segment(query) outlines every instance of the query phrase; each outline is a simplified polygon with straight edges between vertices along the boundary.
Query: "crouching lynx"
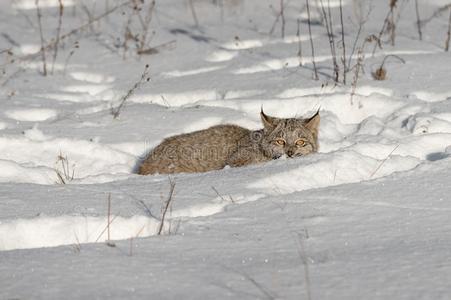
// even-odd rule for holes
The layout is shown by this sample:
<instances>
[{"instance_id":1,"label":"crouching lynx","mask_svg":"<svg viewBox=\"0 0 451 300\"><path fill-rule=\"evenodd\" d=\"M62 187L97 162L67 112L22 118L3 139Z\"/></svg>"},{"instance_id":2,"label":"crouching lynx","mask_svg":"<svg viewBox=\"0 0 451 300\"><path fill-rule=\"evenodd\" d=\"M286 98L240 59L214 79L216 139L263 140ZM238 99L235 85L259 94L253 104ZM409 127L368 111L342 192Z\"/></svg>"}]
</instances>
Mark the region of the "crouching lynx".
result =
<instances>
[{"instance_id":1,"label":"crouching lynx","mask_svg":"<svg viewBox=\"0 0 451 300\"><path fill-rule=\"evenodd\" d=\"M282 156L295 157L309 154L318 150L318 129L320 121L319 111L313 116L307 119L297 118L291 118L285 119L268 116L261 110L261 118L264 128L259 130L253 131L234 125L217 125L204 130L179 135L168 138L152 150L140 166L138 173L142 175L155 174L186 173L203 172L221 169L228 165L232 167L238 167L277 159Z\"/></svg>"}]
</instances>

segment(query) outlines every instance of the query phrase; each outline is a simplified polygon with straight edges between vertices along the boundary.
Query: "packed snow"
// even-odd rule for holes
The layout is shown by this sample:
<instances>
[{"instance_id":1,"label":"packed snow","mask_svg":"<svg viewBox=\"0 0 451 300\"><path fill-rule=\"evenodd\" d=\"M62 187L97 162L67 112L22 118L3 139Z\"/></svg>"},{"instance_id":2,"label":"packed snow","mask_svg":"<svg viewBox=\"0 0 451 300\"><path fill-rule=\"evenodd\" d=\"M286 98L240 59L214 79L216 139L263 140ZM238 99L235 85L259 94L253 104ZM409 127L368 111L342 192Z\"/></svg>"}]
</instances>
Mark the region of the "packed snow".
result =
<instances>
[{"instance_id":1,"label":"packed snow","mask_svg":"<svg viewBox=\"0 0 451 300\"><path fill-rule=\"evenodd\" d=\"M44 76L38 13L35 0L0 1L0 198L0 299L334 299L450 299L451 197L451 53L444 50L451 11L448 1L418 1L423 37L418 36L415 1L398 1L395 8L396 30L395 45L390 45L390 33L382 33L381 46L373 53L374 42L360 48L366 37L379 34L389 9L388 1L310 1L310 37L306 1L252 0L178 0L152 1L61 1L64 7L59 29L60 0L38 0L44 44L54 44L59 31L60 39L54 62L54 47L45 47L47 76ZM320 109L319 153L295 159L280 159L262 164L195 174L139 176L134 171L149 150L167 137L220 124L235 124L251 129L262 128L259 115L261 107L270 116L287 117L308 117ZM340 81L334 82L333 60L321 4L332 14ZM343 83L340 3L343 7L344 33L346 47L347 83ZM377 81L373 76L385 58L386 79ZM313 80L314 59L320 80ZM143 31L147 37L143 48L139 49ZM363 63L355 83L359 61ZM121 106L117 119L112 113Z\"/></svg>"}]
</instances>

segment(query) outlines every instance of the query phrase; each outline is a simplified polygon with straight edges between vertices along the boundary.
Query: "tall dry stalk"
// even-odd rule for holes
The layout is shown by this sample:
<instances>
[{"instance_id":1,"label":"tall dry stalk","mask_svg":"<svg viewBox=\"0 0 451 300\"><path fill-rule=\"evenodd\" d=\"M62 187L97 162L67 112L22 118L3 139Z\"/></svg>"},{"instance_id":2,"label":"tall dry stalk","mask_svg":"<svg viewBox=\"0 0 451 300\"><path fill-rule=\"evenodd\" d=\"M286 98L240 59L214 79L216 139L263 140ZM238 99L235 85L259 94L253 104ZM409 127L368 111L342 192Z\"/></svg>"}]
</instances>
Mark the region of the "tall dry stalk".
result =
<instances>
[{"instance_id":1,"label":"tall dry stalk","mask_svg":"<svg viewBox=\"0 0 451 300\"><path fill-rule=\"evenodd\" d=\"M284 0L280 0L280 9L281 23L281 38L284 39L285 37L285 29L286 23L284 10L285 8L284 4Z\"/></svg>"},{"instance_id":2,"label":"tall dry stalk","mask_svg":"<svg viewBox=\"0 0 451 300\"><path fill-rule=\"evenodd\" d=\"M355 65L353 67L354 69L353 80L351 84L351 89L350 102L352 106L353 104L353 99L355 95L357 87L358 81L359 81L361 72L363 72L364 68L364 64L365 56L364 52L367 44L374 42L376 43L376 46L380 45L380 41L377 36L373 35L371 35L366 38L365 39L362 44L358 49L357 54L357 61Z\"/></svg>"},{"instance_id":3,"label":"tall dry stalk","mask_svg":"<svg viewBox=\"0 0 451 300\"><path fill-rule=\"evenodd\" d=\"M170 178L169 177L170 188L168 198L165 203L163 209L161 218L159 228L157 232L157 235L161 235L163 230L165 221L166 215L170 207L174 197L174 192L176 183Z\"/></svg>"},{"instance_id":4,"label":"tall dry stalk","mask_svg":"<svg viewBox=\"0 0 451 300\"><path fill-rule=\"evenodd\" d=\"M156 3L155 0L153 0L149 5L142 27L142 31L141 35L140 42L138 49L138 54L140 54L146 51L145 47L146 47L148 35L149 30L151 21L152 21L153 15L155 8Z\"/></svg>"},{"instance_id":5,"label":"tall dry stalk","mask_svg":"<svg viewBox=\"0 0 451 300\"><path fill-rule=\"evenodd\" d=\"M449 9L450 15L449 13L448 27L447 36L445 44L445 51L447 51L448 53L449 49L451 36L451 6Z\"/></svg>"},{"instance_id":6,"label":"tall dry stalk","mask_svg":"<svg viewBox=\"0 0 451 300\"><path fill-rule=\"evenodd\" d=\"M394 11L396 7L397 0L390 0L389 5L389 10L384 20L383 26L382 27L377 37L377 38L380 42L381 39L383 34L388 31L390 34L390 38L392 46L394 46L395 42L395 35L396 25L394 20L395 16ZM373 57L374 55L378 45L376 44L373 49L372 54Z\"/></svg>"},{"instance_id":7,"label":"tall dry stalk","mask_svg":"<svg viewBox=\"0 0 451 300\"><path fill-rule=\"evenodd\" d=\"M343 54L341 60L342 60L343 70L343 84L347 85L346 84L346 76L347 72L346 61L346 52L345 33L343 17L343 9L342 0L340 0L339 4L340 12L341 31L342 41L342 52Z\"/></svg>"},{"instance_id":8,"label":"tall dry stalk","mask_svg":"<svg viewBox=\"0 0 451 300\"><path fill-rule=\"evenodd\" d=\"M329 43L332 59L334 74L334 79L335 83L338 83L339 77L339 67L337 62L337 58L335 40L333 30L333 25L330 4L330 0L328 0L328 9L327 13L326 10L324 6L323 0L320 0L321 9L325 23L327 33L329 41Z\"/></svg>"},{"instance_id":9,"label":"tall dry stalk","mask_svg":"<svg viewBox=\"0 0 451 300\"><path fill-rule=\"evenodd\" d=\"M151 80L148 76L149 74L149 66L150 65L146 64L145 68L139 80L134 84L132 88L130 88L127 92L122 98L119 105L115 108L114 107L111 109L111 113L115 119L119 117L120 113L126 102L142 84Z\"/></svg>"},{"instance_id":10,"label":"tall dry stalk","mask_svg":"<svg viewBox=\"0 0 451 300\"><path fill-rule=\"evenodd\" d=\"M107 241L110 241L111 239L110 233L111 215L111 194L110 192L108 196L108 200L107 219Z\"/></svg>"},{"instance_id":11,"label":"tall dry stalk","mask_svg":"<svg viewBox=\"0 0 451 300\"><path fill-rule=\"evenodd\" d=\"M306 4L308 19L309 38L310 39L312 58L312 62L314 70L314 80L319 80L317 69L315 61L314 45L313 42L311 27L311 18L310 11L309 0L306 0Z\"/></svg>"},{"instance_id":12,"label":"tall dry stalk","mask_svg":"<svg viewBox=\"0 0 451 300\"><path fill-rule=\"evenodd\" d=\"M298 54L297 52L299 59L299 66L303 66L303 62L302 47L302 43L300 35L300 23L301 25L300 19L297 19L297 30L296 34L298 41Z\"/></svg>"},{"instance_id":13,"label":"tall dry stalk","mask_svg":"<svg viewBox=\"0 0 451 300\"><path fill-rule=\"evenodd\" d=\"M43 67L43 75L46 76L47 76L47 65L46 61L45 44L42 27L42 16L41 11L39 5L39 0L35 0L35 4L37 13L37 17L38 21L39 29L40 36L41 46L40 50L42 59Z\"/></svg>"},{"instance_id":14,"label":"tall dry stalk","mask_svg":"<svg viewBox=\"0 0 451 300\"><path fill-rule=\"evenodd\" d=\"M391 15L389 24L390 34L391 45L394 46L395 44L395 38L396 32L395 34L396 28L395 16L394 11L396 7L397 1L398 0L390 0L390 15Z\"/></svg>"},{"instance_id":15,"label":"tall dry stalk","mask_svg":"<svg viewBox=\"0 0 451 300\"><path fill-rule=\"evenodd\" d=\"M420 42L422 39L422 35L421 24L421 20L419 10L418 0L415 0L415 7L417 22L416 21L417 27L419 38Z\"/></svg>"},{"instance_id":16,"label":"tall dry stalk","mask_svg":"<svg viewBox=\"0 0 451 300\"><path fill-rule=\"evenodd\" d=\"M194 5L193 0L187 0L189 1L189 5L192 16L194 23L195 27L199 27L199 23L196 11Z\"/></svg>"},{"instance_id":17,"label":"tall dry stalk","mask_svg":"<svg viewBox=\"0 0 451 300\"><path fill-rule=\"evenodd\" d=\"M59 4L59 9L58 24L56 37L55 42L53 57L52 65L51 70L51 72L52 76L54 72L54 68L57 57L60 39L61 30L62 24L62 20L64 11L64 7L62 1L63 0L58 0Z\"/></svg>"}]
</instances>

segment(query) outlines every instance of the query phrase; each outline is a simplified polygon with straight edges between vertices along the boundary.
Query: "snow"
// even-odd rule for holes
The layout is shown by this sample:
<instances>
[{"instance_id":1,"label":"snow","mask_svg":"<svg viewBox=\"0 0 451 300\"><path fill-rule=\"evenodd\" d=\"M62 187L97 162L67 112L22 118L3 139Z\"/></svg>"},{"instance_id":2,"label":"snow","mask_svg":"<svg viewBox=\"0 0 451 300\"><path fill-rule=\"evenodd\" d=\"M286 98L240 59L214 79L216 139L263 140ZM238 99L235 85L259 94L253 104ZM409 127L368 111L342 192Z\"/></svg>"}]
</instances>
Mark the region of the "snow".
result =
<instances>
[{"instance_id":1,"label":"snow","mask_svg":"<svg viewBox=\"0 0 451 300\"><path fill-rule=\"evenodd\" d=\"M364 69L356 87L352 89L353 71L348 72L347 84L334 84L329 42L321 21L320 2L311 1L312 35L320 80L312 80L313 66L304 4L285 0L285 36L281 37L281 19L269 33L278 15L280 2L271 0L225 1L193 0L199 26L195 26L188 0L157 1L149 33L149 46L156 47L156 54L137 56L132 40L124 54L124 31L130 9L126 5L86 29L63 40L51 75L53 50L47 49L48 76L43 77L41 55L33 55L41 48L34 0L0 1L0 24L5 30L0 43L0 299L92 299L204 299L448 299L451 292L450 236L451 122L450 54L442 50L448 26L448 13L444 13L423 27L423 41L418 40L414 2L400 2L401 17L397 25L396 46L390 46L383 35L383 47L372 56L372 45L365 49ZM261 128L259 113L262 106L267 114L280 117L310 116L319 109L321 117L319 153L296 159L280 159L263 164L195 174L140 176L134 173L144 155L166 137L228 123L255 129ZM77 2L65 0L62 34L89 22L88 10L95 17L120 3L116 1L84 1L84 8ZM342 1L348 59L358 28L359 14L366 15L367 2ZM57 35L59 1L40 1L44 37L48 43ZM373 2L358 45L367 35L379 32L388 9L386 3ZM150 80L134 91L116 119L110 114L140 77L148 63ZM397 55L406 61L386 60L387 80L376 81L371 76L386 55ZM421 17L426 18L447 1L419 1ZM338 10L340 1L322 1L332 8L337 44L341 37ZM135 18L130 25L134 33L140 33L141 24ZM298 58L299 42L302 46L303 58ZM301 33L296 36L299 17ZM170 196L171 182L176 186ZM357 61L355 51L351 66Z\"/></svg>"}]
</instances>

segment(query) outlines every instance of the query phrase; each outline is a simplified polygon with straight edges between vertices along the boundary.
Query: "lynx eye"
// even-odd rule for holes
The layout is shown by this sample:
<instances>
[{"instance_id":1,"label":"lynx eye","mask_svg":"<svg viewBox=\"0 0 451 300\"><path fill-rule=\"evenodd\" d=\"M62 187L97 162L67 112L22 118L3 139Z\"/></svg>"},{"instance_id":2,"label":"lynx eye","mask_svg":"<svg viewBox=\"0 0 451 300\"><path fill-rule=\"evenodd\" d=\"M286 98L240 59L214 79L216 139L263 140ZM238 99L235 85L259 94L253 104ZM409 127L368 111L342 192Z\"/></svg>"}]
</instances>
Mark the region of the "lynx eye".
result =
<instances>
[{"instance_id":1,"label":"lynx eye","mask_svg":"<svg viewBox=\"0 0 451 300\"><path fill-rule=\"evenodd\" d=\"M306 145L304 144L306 144L304 140L297 140L296 143L297 146L302 147Z\"/></svg>"},{"instance_id":2,"label":"lynx eye","mask_svg":"<svg viewBox=\"0 0 451 300\"><path fill-rule=\"evenodd\" d=\"M275 142L277 145L284 146L286 143L284 139L276 139Z\"/></svg>"}]
</instances>

